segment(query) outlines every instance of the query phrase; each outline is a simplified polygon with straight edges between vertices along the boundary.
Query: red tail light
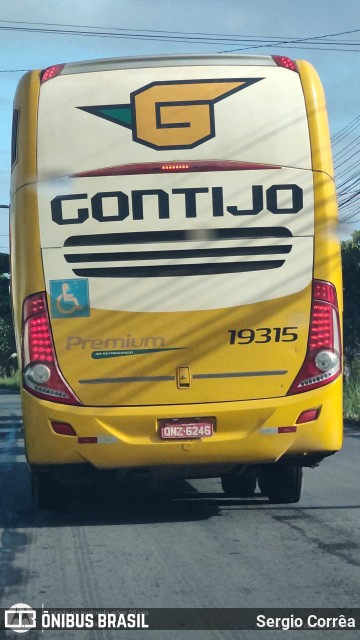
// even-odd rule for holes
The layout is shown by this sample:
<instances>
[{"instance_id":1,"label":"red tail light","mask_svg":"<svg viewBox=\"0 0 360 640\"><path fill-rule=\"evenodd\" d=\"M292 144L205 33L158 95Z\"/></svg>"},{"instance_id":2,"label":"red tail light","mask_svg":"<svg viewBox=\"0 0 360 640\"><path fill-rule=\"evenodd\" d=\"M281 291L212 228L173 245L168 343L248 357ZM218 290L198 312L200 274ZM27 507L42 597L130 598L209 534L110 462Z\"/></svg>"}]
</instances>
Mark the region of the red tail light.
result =
<instances>
[{"instance_id":1,"label":"red tail light","mask_svg":"<svg viewBox=\"0 0 360 640\"><path fill-rule=\"evenodd\" d=\"M41 71L40 76L40 83L42 84L47 81L60 75L64 67L64 64L56 64L58 65L53 65Z\"/></svg>"},{"instance_id":2,"label":"red tail light","mask_svg":"<svg viewBox=\"0 0 360 640\"><path fill-rule=\"evenodd\" d=\"M279 66L296 72L298 71L296 63L291 59L285 56L283 56L273 55L272 57L275 63Z\"/></svg>"},{"instance_id":3,"label":"red tail light","mask_svg":"<svg viewBox=\"0 0 360 640\"><path fill-rule=\"evenodd\" d=\"M341 356L341 347L340 324L337 300L335 287L329 282L315 280L313 284L313 294L307 352L304 362L288 393L290 395L314 389L329 383L340 375L342 369Z\"/></svg>"},{"instance_id":4,"label":"red tail light","mask_svg":"<svg viewBox=\"0 0 360 640\"><path fill-rule=\"evenodd\" d=\"M74 405L82 404L63 378L58 366L51 332L45 292L41 292L28 297L25 301L23 309L23 380L24 388L37 397L59 403Z\"/></svg>"}]
</instances>

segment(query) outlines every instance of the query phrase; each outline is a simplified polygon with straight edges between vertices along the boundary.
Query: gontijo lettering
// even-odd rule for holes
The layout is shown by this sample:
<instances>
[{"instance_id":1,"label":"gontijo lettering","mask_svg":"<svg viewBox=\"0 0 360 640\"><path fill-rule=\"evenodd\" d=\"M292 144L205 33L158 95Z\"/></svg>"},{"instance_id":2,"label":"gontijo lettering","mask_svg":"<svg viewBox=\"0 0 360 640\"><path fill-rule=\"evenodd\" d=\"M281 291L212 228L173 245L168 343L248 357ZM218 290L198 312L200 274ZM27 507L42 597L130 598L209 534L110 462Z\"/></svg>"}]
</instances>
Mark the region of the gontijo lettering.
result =
<instances>
[{"instance_id":1,"label":"gontijo lettering","mask_svg":"<svg viewBox=\"0 0 360 640\"><path fill-rule=\"evenodd\" d=\"M158 209L158 216L160 220L170 218L172 207L177 207L182 206L184 219L197 218L197 203L199 198L207 197L209 215L213 217L222 217L228 214L235 216L247 216L256 215L265 209L273 214L297 214L303 209L304 201L303 189L298 184L275 184L266 189L261 185L253 185L249 193L245 197L250 202L250 206L244 207L241 203L229 204L224 202L223 188L219 186L215 187L179 188L172 189L170 193L162 189L136 190L127 193L123 191L100 192L89 198L87 193L59 195L51 200L51 218L57 225L82 224L91 217L99 222L106 222L123 221L132 216L133 220L143 220L145 204L148 198L152 198ZM104 212L104 202L112 208L111 214ZM64 209L64 203L71 202L72 206L67 205L65 216Z\"/></svg>"}]
</instances>

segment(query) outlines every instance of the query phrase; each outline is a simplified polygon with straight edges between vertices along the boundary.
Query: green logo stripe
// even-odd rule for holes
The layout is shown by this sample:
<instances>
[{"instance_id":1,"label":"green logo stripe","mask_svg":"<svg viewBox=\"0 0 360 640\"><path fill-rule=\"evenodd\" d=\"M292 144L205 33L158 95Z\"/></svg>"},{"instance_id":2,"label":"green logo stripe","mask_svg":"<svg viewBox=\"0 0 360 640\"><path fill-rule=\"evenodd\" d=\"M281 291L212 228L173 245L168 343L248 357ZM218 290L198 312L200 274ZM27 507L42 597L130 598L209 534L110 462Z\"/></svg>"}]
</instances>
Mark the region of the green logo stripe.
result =
<instances>
[{"instance_id":1,"label":"green logo stripe","mask_svg":"<svg viewBox=\"0 0 360 640\"><path fill-rule=\"evenodd\" d=\"M120 106L98 108L97 113L97 115L94 109L95 115L102 117L111 121L117 123L126 127L132 129L132 120L131 107L128 105L118 105Z\"/></svg>"},{"instance_id":2,"label":"green logo stripe","mask_svg":"<svg viewBox=\"0 0 360 640\"><path fill-rule=\"evenodd\" d=\"M186 347L182 347L178 348L172 348L142 349L120 350L98 351L92 352L91 357L94 359L101 359L117 357L129 356L146 354L150 353L154 353L170 351L181 350L188 348Z\"/></svg>"},{"instance_id":3,"label":"green logo stripe","mask_svg":"<svg viewBox=\"0 0 360 640\"><path fill-rule=\"evenodd\" d=\"M93 106L89 107L78 107L79 109L94 115L105 119L133 130L132 114L130 105L125 104L123 105Z\"/></svg>"}]
</instances>

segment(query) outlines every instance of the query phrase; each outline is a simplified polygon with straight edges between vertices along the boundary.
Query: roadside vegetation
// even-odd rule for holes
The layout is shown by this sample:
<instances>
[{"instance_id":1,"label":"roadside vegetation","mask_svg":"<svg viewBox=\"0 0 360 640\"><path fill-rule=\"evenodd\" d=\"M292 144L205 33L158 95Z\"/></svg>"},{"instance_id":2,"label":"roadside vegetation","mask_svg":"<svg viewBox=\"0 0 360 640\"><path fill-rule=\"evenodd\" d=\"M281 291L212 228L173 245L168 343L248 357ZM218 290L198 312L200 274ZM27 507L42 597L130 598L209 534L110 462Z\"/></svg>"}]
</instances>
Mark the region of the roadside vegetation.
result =
<instances>
[{"instance_id":1,"label":"roadside vegetation","mask_svg":"<svg viewBox=\"0 0 360 640\"><path fill-rule=\"evenodd\" d=\"M355 419L360 420L360 288L360 231L355 231L349 240L342 242L342 250L344 293L344 358L345 366L344 389L344 416L349 419ZM0 252L0 388L19 389L19 374L17 370L15 351L15 344L9 295L9 255Z\"/></svg>"},{"instance_id":2,"label":"roadside vegetation","mask_svg":"<svg viewBox=\"0 0 360 640\"><path fill-rule=\"evenodd\" d=\"M12 316L10 304L9 285L9 275L10 267L8 254L0 253L0 386L3 386L3 381L13 378L17 370L17 361L15 355L16 348L13 327Z\"/></svg>"},{"instance_id":3,"label":"roadside vegetation","mask_svg":"<svg viewBox=\"0 0 360 640\"><path fill-rule=\"evenodd\" d=\"M349 419L360 420L360 372L358 371L350 376L344 380L344 416Z\"/></svg>"},{"instance_id":4,"label":"roadside vegetation","mask_svg":"<svg viewBox=\"0 0 360 640\"><path fill-rule=\"evenodd\" d=\"M20 386L19 373L17 370L12 376L2 377L0 377L0 388L2 388L8 390L19 390Z\"/></svg>"},{"instance_id":5,"label":"roadside vegetation","mask_svg":"<svg viewBox=\"0 0 360 640\"><path fill-rule=\"evenodd\" d=\"M349 419L355 419L360 420L360 316L359 312L360 308L360 231L355 231L350 239L342 243L343 284L344 290L344 359L345 365L344 388L344 416Z\"/></svg>"}]
</instances>

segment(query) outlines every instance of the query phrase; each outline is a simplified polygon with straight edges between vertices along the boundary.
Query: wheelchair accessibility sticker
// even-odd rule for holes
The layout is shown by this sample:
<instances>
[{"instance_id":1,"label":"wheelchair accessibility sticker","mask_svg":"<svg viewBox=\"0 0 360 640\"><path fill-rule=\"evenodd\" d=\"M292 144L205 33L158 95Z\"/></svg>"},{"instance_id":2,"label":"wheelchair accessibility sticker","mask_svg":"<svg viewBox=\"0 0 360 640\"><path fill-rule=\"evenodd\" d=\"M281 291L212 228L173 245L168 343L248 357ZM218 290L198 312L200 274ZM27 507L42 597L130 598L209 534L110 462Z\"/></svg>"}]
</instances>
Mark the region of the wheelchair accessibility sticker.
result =
<instances>
[{"instance_id":1,"label":"wheelchair accessibility sticker","mask_svg":"<svg viewBox=\"0 0 360 640\"><path fill-rule=\"evenodd\" d=\"M54 280L50 281L51 312L52 318L63 318L86 317L90 315L89 291L87 279L72 279L68 280Z\"/></svg>"}]
</instances>

